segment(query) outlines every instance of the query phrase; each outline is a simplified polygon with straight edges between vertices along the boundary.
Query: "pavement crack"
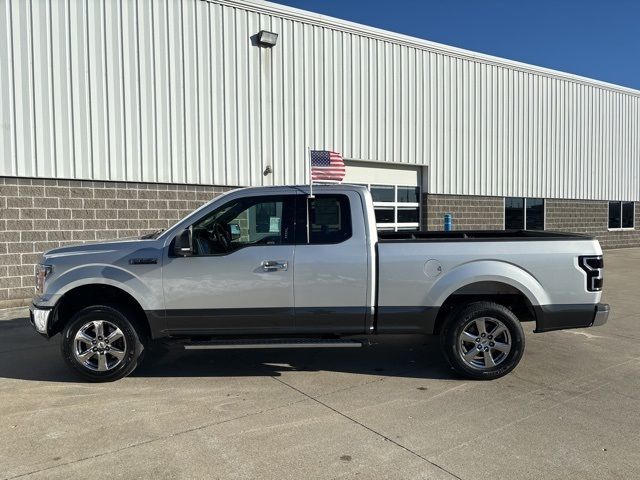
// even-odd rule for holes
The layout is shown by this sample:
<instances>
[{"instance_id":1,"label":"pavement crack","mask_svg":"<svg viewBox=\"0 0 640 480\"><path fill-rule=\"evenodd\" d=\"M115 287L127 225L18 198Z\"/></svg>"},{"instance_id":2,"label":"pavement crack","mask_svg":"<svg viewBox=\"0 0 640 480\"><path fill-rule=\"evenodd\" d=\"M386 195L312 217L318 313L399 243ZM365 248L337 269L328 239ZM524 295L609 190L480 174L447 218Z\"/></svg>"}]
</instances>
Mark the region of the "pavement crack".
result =
<instances>
[{"instance_id":1,"label":"pavement crack","mask_svg":"<svg viewBox=\"0 0 640 480\"><path fill-rule=\"evenodd\" d=\"M115 454L124 451L153 443L162 440L175 437L201 430L211 427L220 425L238 420L288 407L306 401L306 399L298 399L278 406L249 413L228 419L201 425L176 432L127 445L119 448L107 451L66 462L35 470L9 477L5 477L4 480L12 480L47 471L61 467L72 465L77 463L102 457L106 455Z\"/></svg>"},{"instance_id":2,"label":"pavement crack","mask_svg":"<svg viewBox=\"0 0 640 480\"><path fill-rule=\"evenodd\" d=\"M413 450L378 431L368 426L331 406L317 398L291 385L277 377L272 376L271 378L311 400L321 405L357 425L361 427L404 450L414 456L424 461L455 479L460 480L464 480L452 472L423 456Z\"/></svg>"},{"instance_id":3,"label":"pavement crack","mask_svg":"<svg viewBox=\"0 0 640 480\"><path fill-rule=\"evenodd\" d=\"M581 392L547 407L515 420L477 436L471 439L461 443L439 453L438 457L449 452L459 449L477 441L479 439L491 436L505 429L523 422L540 414L546 412L575 399L587 395L605 387L611 383L607 382L599 385L589 390Z\"/></svg>"}]
</instances>

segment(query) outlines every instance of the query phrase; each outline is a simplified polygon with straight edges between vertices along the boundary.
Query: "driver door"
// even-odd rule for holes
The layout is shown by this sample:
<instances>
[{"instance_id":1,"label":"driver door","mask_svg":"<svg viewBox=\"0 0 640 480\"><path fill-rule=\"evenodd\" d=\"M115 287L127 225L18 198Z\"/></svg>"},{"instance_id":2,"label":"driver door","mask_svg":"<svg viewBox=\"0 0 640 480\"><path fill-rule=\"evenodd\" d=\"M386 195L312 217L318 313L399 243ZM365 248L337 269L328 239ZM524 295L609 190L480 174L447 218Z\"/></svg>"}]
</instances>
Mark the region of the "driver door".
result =
<instances>
[{"instance_id":1,"label":"driver door","mask_svg":"<svg viewBox=\"0 0 640 480\"><path fill-rule=\"evenodd\" d=\"M163 284L166 306L165 329L168 334L253 334L292 331L294 326L293 273L295 195L272 195L239 198L230 201L198 220L191 226L193 250L190 256L173 257L168 253L163 269ZM225 231L227 240L221 239L220 231Z\"/></svg>"}]
</instances>

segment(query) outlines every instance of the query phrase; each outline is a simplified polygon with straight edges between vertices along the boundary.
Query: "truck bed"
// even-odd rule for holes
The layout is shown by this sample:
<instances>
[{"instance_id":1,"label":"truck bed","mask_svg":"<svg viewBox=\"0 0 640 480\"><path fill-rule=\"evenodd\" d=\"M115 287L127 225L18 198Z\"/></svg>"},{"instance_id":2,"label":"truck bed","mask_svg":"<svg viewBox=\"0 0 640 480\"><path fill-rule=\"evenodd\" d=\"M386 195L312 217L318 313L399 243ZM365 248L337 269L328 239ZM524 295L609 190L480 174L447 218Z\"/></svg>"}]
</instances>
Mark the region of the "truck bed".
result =
<instances>
[{"instance_id":1,"label":"truck bed","mask_svg":"<svg viewBox=\"0 0 640 480\"><path fill-rule=\"evenodd\" d=\"M593 239L592 236L573 233L524 230L455 230L453 231L415 231L393 232L378 232L378 239L380 243L411 242L486 241L498 242L503 241L528 241L589 240Z\"/></svg>"},{"instance_id":2,"label":"truck bed","mask_svg":"<svg viewBox=\"0 0 640 480\"><path fill-rule=\"evenodd\" d=\"M577 262L580 255L603 255L598 242L588 236L568 233L518 230L496 231L458 231L380 233L377 248L378 285L377 294L377 327L379 333L390 333L397 329L407 333L413 325L416 331L433 329L434 314L450 295L511 294L523 294L532 305L543 306L551 305L572 308L576 305L591 305L599 301L598 294L586 290L586 274Z\"/></svg>"}]
</instances>

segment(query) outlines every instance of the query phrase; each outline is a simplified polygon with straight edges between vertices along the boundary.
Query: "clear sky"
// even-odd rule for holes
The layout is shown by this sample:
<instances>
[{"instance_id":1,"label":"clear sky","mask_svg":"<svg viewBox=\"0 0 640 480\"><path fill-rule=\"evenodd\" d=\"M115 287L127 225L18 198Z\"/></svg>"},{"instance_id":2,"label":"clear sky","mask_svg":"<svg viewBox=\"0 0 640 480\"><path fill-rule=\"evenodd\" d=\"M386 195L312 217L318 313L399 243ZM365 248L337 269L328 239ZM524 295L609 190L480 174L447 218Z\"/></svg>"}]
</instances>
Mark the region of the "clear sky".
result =
<instances>
[{"instance_id":1,"label":"clear sky","mask_svg":"<svg viewBox=\"0 0 640 480\"><path fill-rule=\"evenodd\" d=\"M640 90L640 0L394 0L271 0L279 3L462 48L559 70L634 88Z\"/></svg>"}]
</instances>

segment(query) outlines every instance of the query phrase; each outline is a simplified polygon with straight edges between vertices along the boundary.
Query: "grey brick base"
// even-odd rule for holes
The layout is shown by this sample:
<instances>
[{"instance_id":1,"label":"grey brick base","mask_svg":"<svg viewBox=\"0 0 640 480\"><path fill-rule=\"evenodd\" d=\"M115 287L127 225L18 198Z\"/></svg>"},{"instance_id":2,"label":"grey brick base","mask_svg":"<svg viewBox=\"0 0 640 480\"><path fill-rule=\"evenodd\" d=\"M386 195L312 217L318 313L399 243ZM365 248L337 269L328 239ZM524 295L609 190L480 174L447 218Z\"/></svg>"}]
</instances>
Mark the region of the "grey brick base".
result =
<instances>
[{"instance_id":1,"label":"grey brick base","mask_svg":"<svg viewBox=\"0 0 640 480\"><path fill-rule=\"evenodd\" d=\"M33 278L34 266L43 251L60 246L99 240L139 236L155 230L168 227L207 201L229 189L230 187L81 181L49 180L0 177L0 308L27 304L33 294Z\"/></svg>"},{"instance_id":2,"label":"grey brick base","mask_svg":"<svg viewBox=\"0 0 640 480\"><path fill-rule=\"evenodd\" d=\"M640 202L636 202L635 215L636 230L608 231L608 201L545 199L545 230L585 233L595 236L604 248L640 247ZM422 226L429 230L443 230L443 218L445 213L451 213L453 217L454 230L465 230L502 229L504 225L504 202L502 197L488 197L453 195L439 195L423 194L423 210Z\"/></svg>"},{"instance_id":3,"label":"grey brick base","mask_svg":"<svg viewBox=\"0 0 640 480\"><path fill-rule=\"evenodd\" d=\"M229 189L223 186L177 185L31 179L0 177L0 308L27 304L33 293L33 277L34 265L43 251L60 246L107 239L132 237L169 226L205 202ZM594 234L605 248L614 248L640 246L640 203L636 203L636 231L611 231L607 230L608 214L608 202L546 199L546 229ZM422 227L431 230L443 230L444 213L452 213L454 229L502 229L504 220L504 201L502 197L490 197L423 194Z\"/></svg>"},{"instance_id":4,"label":"grey brick base","mask_svg":"<svg viewBox=\"0 0 640 480\"><path fill-rule=\"evenodd\" d=\"M600 201L562 200L548 199L545 206L546 210L546 219L545 228L549 230L566 231L580 233L587 233L597 237L603 248L612 248L635 247L640 246L640 202L635 203L635 230L613 231L608 231L608 201Z\"/></svg>"},{"instance_id":5,"label":"grey brick base","mask_svg":"<svg viewBox=\"0 0 640 480\"><path fill-rule=\"evenodd\" d=\"M502 197L465 196L461 195L443 195L423 194L423 228L430 230L444 230L444 216L447 212L453 215L453 226L455 230L487 230L502 229L504 224L504 201Z\"/></svg>"}]
</instances>

